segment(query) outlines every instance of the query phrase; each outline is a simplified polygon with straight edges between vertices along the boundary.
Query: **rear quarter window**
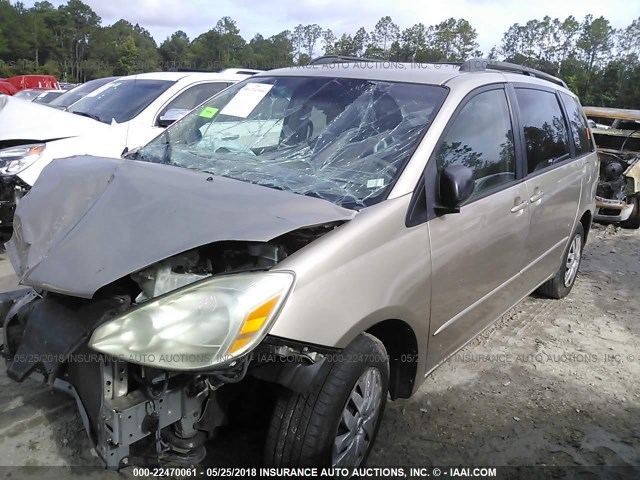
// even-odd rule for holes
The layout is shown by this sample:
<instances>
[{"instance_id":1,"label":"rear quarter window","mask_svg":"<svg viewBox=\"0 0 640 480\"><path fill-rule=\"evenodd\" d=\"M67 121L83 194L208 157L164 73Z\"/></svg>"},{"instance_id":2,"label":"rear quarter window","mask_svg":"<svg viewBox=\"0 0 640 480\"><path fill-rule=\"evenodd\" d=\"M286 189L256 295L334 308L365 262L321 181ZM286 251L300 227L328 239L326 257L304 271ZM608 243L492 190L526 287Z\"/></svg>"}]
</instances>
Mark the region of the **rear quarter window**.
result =
<instances>
[{"instance_id":1,"label":"rear quarter window","mask_svg":"<svg viewBox=\"0 0 640 480\"><path fill-rule=\"evenodd\" d=\"M580 156L592 152L594 148L586 118L578 101L574 98L564 93L561 93L561 97L567 113L571 132L576 150L576 156Z\"/></svg>"}]
</instances>

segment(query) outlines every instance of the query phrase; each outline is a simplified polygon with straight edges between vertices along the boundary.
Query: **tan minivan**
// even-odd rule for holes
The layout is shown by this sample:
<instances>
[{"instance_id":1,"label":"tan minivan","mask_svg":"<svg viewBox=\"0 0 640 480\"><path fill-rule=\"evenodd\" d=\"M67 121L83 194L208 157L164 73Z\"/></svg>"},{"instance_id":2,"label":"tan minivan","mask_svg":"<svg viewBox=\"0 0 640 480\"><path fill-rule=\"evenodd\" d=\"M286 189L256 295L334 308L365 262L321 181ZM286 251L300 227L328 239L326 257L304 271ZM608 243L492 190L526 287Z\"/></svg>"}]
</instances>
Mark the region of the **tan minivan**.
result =
<instances>
[{"instance_id":1,"label":"tan minivan","mask_svg":"<svg viewBox=\"0 0 640 480\"><path fill-rule=\"evenodd\" d=\"M120 160L82 156L52 161L15 211L15 234L6 247L21 283L30 288L2 295L0 306L4 320L4 355L12 379L37 378L75 397L90 440L107 467L117 469L153 457L164 463L191 465L204 461L206 443L216 442L221 426L234 423L237 406L249 404L270 415L264 463L280 466L357 466L364 463L373 444L387 398L409 398L432 370L535 289L552 298L567 296L575 280L594 210L599 161L579 101L560 79L521 66L475 59L458 65L396 64L326 56L307 66L257 74L208 100L147 145Z\"/></svg>"}]
</instances>

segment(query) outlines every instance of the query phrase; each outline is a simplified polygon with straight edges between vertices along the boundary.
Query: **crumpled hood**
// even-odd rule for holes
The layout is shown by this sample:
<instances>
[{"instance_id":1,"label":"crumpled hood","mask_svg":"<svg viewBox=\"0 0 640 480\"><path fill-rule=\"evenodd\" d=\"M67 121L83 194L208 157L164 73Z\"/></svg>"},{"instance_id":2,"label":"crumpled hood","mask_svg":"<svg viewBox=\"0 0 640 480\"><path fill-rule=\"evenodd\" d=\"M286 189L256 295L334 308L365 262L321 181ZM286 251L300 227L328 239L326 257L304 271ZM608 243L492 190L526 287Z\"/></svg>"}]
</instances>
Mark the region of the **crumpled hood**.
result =
<instances>
[{"instance_id":1,"label":"crumpled hood","mask_svg":"<svg viewBox=\"0 0 640 480\"><path fill-rule=\"evenodd\" d=\"M70 295L89 298L101 287L165 258L213 242L227 240L264 242L299 228L352 219L356 213L326 201L181 168L136 161L85 156L53 160L44 170L32 190L20 200L14 217L14 236L6 246L11 262L22 284Z\"/></svg>"},{"instance_id":2,"label":"crumpled hood","mask_svg":"<svg viewBox=\"0 0 640 480\"><path fill-rule=\"evenodd\" d=\"M92 119L31 102L6 96L0 94L0 141L9 140L20 140L45 141L76 136L87 133L107 131L111 126Z\"/></svg>"}]
</instances>

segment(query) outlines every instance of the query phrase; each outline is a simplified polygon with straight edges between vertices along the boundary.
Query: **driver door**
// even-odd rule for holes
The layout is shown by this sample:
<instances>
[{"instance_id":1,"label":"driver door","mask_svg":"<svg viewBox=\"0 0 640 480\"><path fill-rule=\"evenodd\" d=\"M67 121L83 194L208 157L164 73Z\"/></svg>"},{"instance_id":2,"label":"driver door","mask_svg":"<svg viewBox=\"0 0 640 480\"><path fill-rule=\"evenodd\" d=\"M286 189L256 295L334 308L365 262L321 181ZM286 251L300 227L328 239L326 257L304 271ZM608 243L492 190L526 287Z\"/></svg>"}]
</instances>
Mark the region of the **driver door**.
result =
<instances>
[{"instance_id":1,"label":"driver door","mask_svg":"<svg viewBox=\"0 0 640 480\"><path fill-rule=\"evenodd\" d=\"M432 285L431 316L427 360L429 370L474 337L527 293L519 274L526 264L525 249L529 226L529 211L527 191L523 182L517 179L521 176L514 145L514 126L505 90L502 86L491 86L474 92L464 100L446 129L430 162L435 161L438 171L449 165L462 165L472 169L475 187L471 197L458 212L437 216L427 222L431 241ZM428 182L437 190L437 176Z\"/></svg>"}]
</instances>

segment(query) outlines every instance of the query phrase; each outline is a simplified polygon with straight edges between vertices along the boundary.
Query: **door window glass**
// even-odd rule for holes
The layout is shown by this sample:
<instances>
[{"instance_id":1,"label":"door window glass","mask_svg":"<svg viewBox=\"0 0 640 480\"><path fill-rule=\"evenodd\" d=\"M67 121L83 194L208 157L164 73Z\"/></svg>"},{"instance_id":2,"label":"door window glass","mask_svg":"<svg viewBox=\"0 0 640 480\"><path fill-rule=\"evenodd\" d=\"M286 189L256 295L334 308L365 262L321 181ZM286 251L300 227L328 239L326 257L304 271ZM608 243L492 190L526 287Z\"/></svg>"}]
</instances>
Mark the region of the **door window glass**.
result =
<instances>
[{"instance_id":1,"label":"door window glass","mask_svg":"<svg viewBox=\"0 0 640 480\"><path fill-rule=\"evenodd\" d=\"M206 83L195 85L182 92L167 105L160 115L161 116L167 111L171 109L191 110L230 85L229 83L221 82L216 82L214 83Z\"/></svg>"},{"instance_id":2,"label":"door window glass","mask_svg":"<svg viewBox=\"0 0 640 480\"><path fill-rule=\"evenodd\" d=\"M526 148L528 173L534 172L554 164L567 158L569 151L566 124L556 96L554 93L541 90L518 88L516 94L519 106L521 122L524 129L524 135Z\"/></svg>"},{"instance_id":3,"label":"door window glass","mask_svg":"<svg viewBox=\"0 0 640 480\"><path fill-rule=\"evenodd\" d=\"M439 170L450 165L463 165L473 170L475 185L472 197L477 196L483 192L514 180L515 176L515 155L512 126L507 100L503 89L495 89L478 94L465 105L456 118L447 133L436 155L436 162Z\"/></svg>"}]
</instances>

